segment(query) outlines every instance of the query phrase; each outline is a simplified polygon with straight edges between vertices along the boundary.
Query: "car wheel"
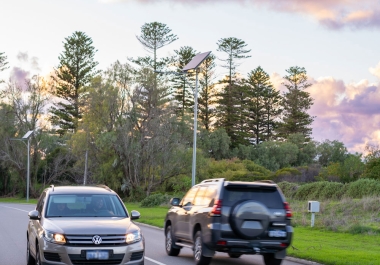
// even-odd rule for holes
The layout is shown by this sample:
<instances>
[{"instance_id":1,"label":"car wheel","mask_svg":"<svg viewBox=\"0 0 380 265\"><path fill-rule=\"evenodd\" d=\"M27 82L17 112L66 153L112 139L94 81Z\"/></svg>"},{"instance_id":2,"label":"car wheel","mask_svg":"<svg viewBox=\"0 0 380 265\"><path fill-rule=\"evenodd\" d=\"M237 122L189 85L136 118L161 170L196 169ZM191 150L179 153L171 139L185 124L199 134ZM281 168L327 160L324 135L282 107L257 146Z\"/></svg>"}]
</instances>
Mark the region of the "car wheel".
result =
<instances>
[{"instance_id":1,"label":"car wheel","mask_svg":"<svg viewBox=\"0 0 380 265\"><path fill-rule=\"evenodd\" d=\"M38 244L36 244L36 252L35 265L42 265L40 256L40 252Z\"/></svg>"},{"instance_id":2,"label":"car wheel","mask_svg":"<svg viewBox=\"0 0 380 265\"><path fill-rule=\"evenodd\" d=\"M263 257L264 259L264 263L267 265L280 265L282 263L282 259L276 259L274 256L274 254L264 254Z\"/></svg>"},{"instance_id":3,"label":"car wheel","mask_svg":"<svg viewBox=\"0 0 380 265\"><path fill-rule=\"evenodd\" d=\"M30 251L30 247L29 238L27 238L27 249L26 253L27 265L35 265L35 260L31 254Z\"/></svg>"},{"instance_id":4,"label":"car wheel","mask_svg":"<svg viewBox=\"0 0 380 265\"><path fill-rule=\"evenodd\" d=\"M202 240L201 231L197 231L194 238L194 256L195 264L198 265L206 265L210 264L212 258L203 256L203 252L204 246Z\"/></svg>"},{"instance_id":5,"label":"car wheel","mask_svg":"<svg viewBox=\"0 0 380 265\"><path fill-rule=\"evenodd\" d=\"M171 226L167 226L165 236L165 247L166 251L169 256L178 256L180 252L180 248L174 248L174 243L172 235L172 231Z\"/></svg>"},{"instance_id":6,"label":"car wheel","mask_svg":"<svg viewBox=\"0 0 380 265\"><path fill-rule=\"evenodd\" d=\"M242 256L242 254L240 254L228 253L229 257L234 258L238 258Z\"/></svg>"}]
</instances>

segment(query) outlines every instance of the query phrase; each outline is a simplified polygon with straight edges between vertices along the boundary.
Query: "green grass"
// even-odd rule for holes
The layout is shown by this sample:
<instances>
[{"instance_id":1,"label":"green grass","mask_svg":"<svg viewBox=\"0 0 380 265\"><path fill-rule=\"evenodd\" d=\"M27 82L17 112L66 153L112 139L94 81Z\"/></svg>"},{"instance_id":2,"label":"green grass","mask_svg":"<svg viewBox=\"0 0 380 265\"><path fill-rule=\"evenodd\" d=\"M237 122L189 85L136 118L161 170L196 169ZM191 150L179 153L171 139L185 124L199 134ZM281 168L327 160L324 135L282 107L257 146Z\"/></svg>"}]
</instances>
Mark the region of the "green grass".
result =
<instances>
[{"instance_id":1,"label":"green grass","mask_svg":"<svg viewBox=\"0 0 380 265\"><path fill-rule=\"evenodd\" d=\"M164 219L166 214L168 210L168 207L164 206L160 207L141 207L140 208L139 203L125 203L126 206L129 212L133 210L135 210L139 211L141 215L140 219L138 219L138 223L139 222L151 225L162 228L164 227Z\"/></svg>"},{"instance_id":2,"label":"green grass","mask_svg":"<svg viewBox=\"0 0 380 265\"><path fill-rule=\"evenodd\" d=\"M373 231L380 230L380 223L374 224L379 219L373 219L370 227L368 222L365 226L359 225L355 227L347 232L343 232L344 230L337 229L337 232L331 231L331 227L323 226L322 216L316 215L316 227L311 228L309 214L304 212L305 202L300 202L298 206L294 200L293 202L295 218L294 236L292 244L288 249L288 255L294 257L315 261L327 265L380 265L380 234ZM138 203L125 203L128 211L135 210L139 211L141 215L139 222L162 228L164 225L164 219L168 210L168 206L152 207L140 207ZM339 203L331 201L329 205L323 204L322 209L328 215L328 219L332 218L330 212L326 212L329 207L336 211ZM0 202L26 203L26 199L18 199L0 198ZM373 211L373 200L366 200L364 207L369 212ZM344 214L345 218L357 219L357 216L348 217L347 214L365 214L362 212L355 212L353 209ZM354 205L354 209L363 207L362 200L358 205ZM29 203L36 203L36 200L30 200ZM372 230L367 229L372 226ZM378 217L377 211L375 216ZM377 202L375 207L377 210Z\"/></svg>"},{"instance_id":3,"label":"green grass","mask_svg":"<svg viewBox=\"0 0 380 265\"><path fill-rule=\"evenodd\" d=\"M327 265L380 265L380 237L375 235L352 235L354 234L327 231L319 229L303 227L296 227L292 244L292 246L288 248L288 255L291 256L314 261Z\"/></svg>"},{"instance_id":4,"label":"green grass","mask_svg":"<svg viewBox=\"0 0 380 265\"><path fill-rule=\"evenodd\" d=\"M0 198L0 202L15 203L22 203L37 204L38 199L29 199L29 202L26 201L26 198Z\"/></svg>"}]
</instances>

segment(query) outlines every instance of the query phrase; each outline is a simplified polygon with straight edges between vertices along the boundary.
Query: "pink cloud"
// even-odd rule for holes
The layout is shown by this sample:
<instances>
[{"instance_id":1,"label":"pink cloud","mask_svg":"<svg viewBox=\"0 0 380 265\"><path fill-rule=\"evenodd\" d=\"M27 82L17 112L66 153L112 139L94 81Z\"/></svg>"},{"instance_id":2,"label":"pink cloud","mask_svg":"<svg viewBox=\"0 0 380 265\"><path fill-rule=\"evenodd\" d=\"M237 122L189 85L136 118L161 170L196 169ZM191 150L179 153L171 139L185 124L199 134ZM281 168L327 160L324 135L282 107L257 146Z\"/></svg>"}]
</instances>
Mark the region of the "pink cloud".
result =
<instances>
[{"instance_id":1,"label":"pink cloud","mask_svg":"<svg viewBox=\"0 0 380 265\"><path fill-rule=\"evenodd\" d=\"M339 29L348 27L352 29L371 28L380 28L380 4L378 1L370 0L290 0L208 0L163 0L159 1L155 0L99 0L104 3L117 2L140 2L144 4L152 4L160 2L169 2L178 4L193 5L198 5L210 3L218 4L235 2L238 4L255 6L272 9L280 12L297 13L309 16L317 21L322 25L331 29Z\"/></svg>"},{"instance_id":2,"label":"pink cloud","mask_svg":"<svg viewBox=\"0 0 380 265\"><path fill-rule=\"evenodd\" d=\"M350 152L355 152L364 153L366 144L376 145L380 145L380 81L376 84L372 84L367 80L362 80L358 82L346 84L341 80L334 79L333 77L323 77L316 79L309 76L308 82L313 85L305 90L310 93L314 103L308 113L315 118L311 126L313 130L312 136L315 140L320 142L326 140L337 140L343 142ZM288 91L282 84L284 81L283 77L276 73L271 74L271 81L275 88L281 91L282 93ZM369 71L380 78L380 63L375 67L370 67Z\"/></svg>"},{"instance_id":3,"label":"pink cloud","mask_svg":"<svg viewBox=\"0 0 380 265\"><path fill-rule=\"evenodd\" d=\"M380 84L374 85L365 80L351 84L345 84L342 80L337 80L331 77L324 77L316 80L311 78L309 80L313 85L307 89L314 101L314 105L310 109L309 114L316 117L312 125L313 131L312 136L316 141L333 140L337 140L343 142L350 152L356 152L363 153L366 144L380 144ZM271 79L274 85L278 89L283 90L280 85L282 81L278 74L272 74Z\"/></svg>"}]
</instances>

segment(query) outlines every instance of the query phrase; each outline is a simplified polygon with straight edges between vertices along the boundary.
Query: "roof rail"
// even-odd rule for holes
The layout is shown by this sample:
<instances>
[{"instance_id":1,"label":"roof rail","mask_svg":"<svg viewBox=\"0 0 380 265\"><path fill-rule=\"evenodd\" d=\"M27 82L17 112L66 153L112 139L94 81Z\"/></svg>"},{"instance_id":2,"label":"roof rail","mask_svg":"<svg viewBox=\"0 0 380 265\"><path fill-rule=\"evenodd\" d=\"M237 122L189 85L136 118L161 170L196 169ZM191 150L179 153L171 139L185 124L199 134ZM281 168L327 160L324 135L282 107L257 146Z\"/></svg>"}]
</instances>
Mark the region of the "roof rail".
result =
<instances>
[{"instance_id":1,"label":"roof rail","mask_svg":"<svg viewBox=\"0 0 380 265\"><path fill-rule=\"evenodd\" d=\"M54 190L54 185L50 185L50 189L51 187L53 192Z\"/></svg>"},{"instance_id":2,"label":"roof rail","mask_svg":"<svg viewBox=\"0 0 380 265\"><path fill-rule=\"evenodd\" d=\"M275 182L271 180L258 180L254 182L260 182L264 183L275 184Z\"/></svg>"},{"instance_id":3,"label":"roof rail","mask_svg":"<svg viewBox=\"0 0 380 265\"><path fill-rule=\"evenodd\" d=\"M206 183L215 182L219 182L224 181L224 178L219 178L217 179L210 179L204 180L200 183Z\"/></svg>"},{"instance_id":4,"label":"roof rail","mask_svg":"<svg viewBox=\"0 0 380 265\"><path fill-rule=\"evenodd\" d=\"M109 191L113 191L107 186L102 184L98 185L95 186L98 187L103 188Z\"/></svg>"}]
</instances>

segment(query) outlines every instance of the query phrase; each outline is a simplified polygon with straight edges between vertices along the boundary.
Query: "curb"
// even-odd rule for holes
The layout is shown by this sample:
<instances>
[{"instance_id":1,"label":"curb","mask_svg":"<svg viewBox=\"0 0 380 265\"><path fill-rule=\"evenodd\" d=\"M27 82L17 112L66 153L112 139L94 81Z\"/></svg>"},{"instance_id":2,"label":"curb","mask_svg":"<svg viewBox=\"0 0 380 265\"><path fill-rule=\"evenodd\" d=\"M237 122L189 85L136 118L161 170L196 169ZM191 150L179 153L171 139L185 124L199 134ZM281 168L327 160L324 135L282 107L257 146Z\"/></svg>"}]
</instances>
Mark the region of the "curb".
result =
<instances>
[{"instance_id":1,"label":"curb","mask_svg":"<svg viewBox=\"0 0 380 265\"><path fill-rule=\"evenodd\" d=\"M324 265L316 262L301 259L287 256L285 259L286 260L290 261L295 262L306 265ZM134 224L135 222L138 225L144 226L158 230L164 231L164 228L160 228L155 226L143 223L137 222L135 220Z\"/></svg>"}]
</instances>

